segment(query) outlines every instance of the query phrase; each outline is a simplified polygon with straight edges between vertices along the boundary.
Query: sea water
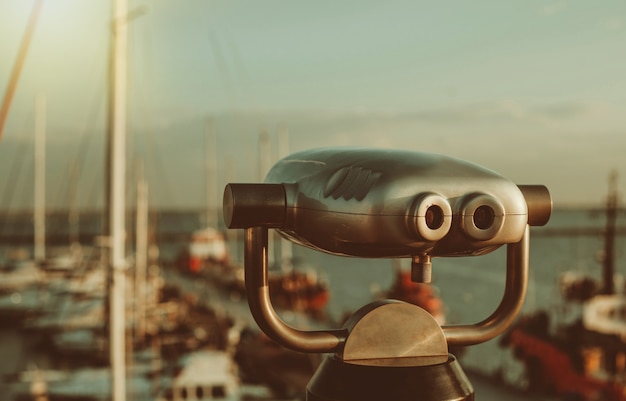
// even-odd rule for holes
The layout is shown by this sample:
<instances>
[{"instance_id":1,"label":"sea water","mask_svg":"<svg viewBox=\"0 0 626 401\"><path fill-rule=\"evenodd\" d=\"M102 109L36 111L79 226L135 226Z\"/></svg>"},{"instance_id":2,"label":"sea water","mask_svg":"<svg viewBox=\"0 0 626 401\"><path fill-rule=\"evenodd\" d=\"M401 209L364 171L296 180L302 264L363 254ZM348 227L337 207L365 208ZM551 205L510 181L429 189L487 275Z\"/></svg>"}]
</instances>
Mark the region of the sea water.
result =
<instances>
[{"instance_id":1,"label":"sea water","mask_svg":"<svg viewBox=\"0 0 626 401\"><path fill-rule=\"evenodd\" d=\"M602 228L605 224L605 217L601 211L578 210L556 210L546 228L531 228L530 241L530 282L522 313L530 313L540 309L548 311L555 321L567 307L562 300L560 290L560 277L567 272L573 272L599 280L602 276L602 268L599 259L604 241L603 235L546 235L547 230L558 228ZM469 324L481 321L493 312L502 298L506 273L506 246L487 255L474 257L440 258L433 259L433 283L445 305L447 322L451 324ZM338 322L347 314L372 301L375 293L390 287L394 278L393 263L388 259L366 259L334 256L295 245L293 250L294 258L300 261L296 268L311 268L328 281L330 292L328 311L331 321ZM23 344L19 331L10 327L0 328L0 374L4 375L18 372L34 362L44 369L47 361L40 361L27 344ZM461 362L464 369L493 375L510 363L510 356L505 349L500 348L497 338L484 344L468 347L462 356ZM194 213L171 213L162 219L158 231L167 233L178 232L185 233L201 227L202 215ZM626 237L618 236L615 243L616 255L616 275L621 275L626 268ZM173 259L183 243L162 243L161 257L166 261ZM242 261L242 245L240 240L232 240L229 245L235 261ZM617 226L626 227L626 215L620 214ZM229 235L232 239L242 237ZM404 263L408 269L409 260ZM0 380L0 392L3 386Z\"/></svg>"}]
</instances>

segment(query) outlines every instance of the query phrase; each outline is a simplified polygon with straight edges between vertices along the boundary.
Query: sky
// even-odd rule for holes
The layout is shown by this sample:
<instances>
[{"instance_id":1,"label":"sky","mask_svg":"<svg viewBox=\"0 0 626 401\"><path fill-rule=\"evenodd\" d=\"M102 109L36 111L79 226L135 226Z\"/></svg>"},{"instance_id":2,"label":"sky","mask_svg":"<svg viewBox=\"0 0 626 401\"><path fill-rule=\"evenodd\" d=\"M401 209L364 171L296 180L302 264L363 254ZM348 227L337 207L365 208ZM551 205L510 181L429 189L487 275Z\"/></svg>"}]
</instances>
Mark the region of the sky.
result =
<instances>
[{"instance_id":1,"label":"sky","mask_svg":"<svg viewBox=\"0 0 626 401\"><path fill-rule=\"evenodd\" d=\"M151 204L156 208L198 207L221 203L221 192L226 182L252 182L262 180L264 172L288 141L289 152L324 146L362 146L405 149L445 154L488 167L519 184L544 184L550 189L556 206L598 205L605 200L610 170L619 171L622 194L626 185L626 4L623 0L442 1L318 1L314 2L270 1L129 0L129 10L139 10L128 23L128 185L131 189L140 159L150 186ZM46 97L47 157L47 203L51 209L67 206L72 181L77 183L79 202L86 207L102 206L111 5L109 1L45 0L0 143L0 208L20 209L32 206L32 147L35 97L40 94ZM33 2L22 0L0 0L0 94L4 94ZM215 158L218 177L214 186L207 171L206 157ZM263 145L262 132L269 137L269 149Z\"/></svg>"}]
</instances>

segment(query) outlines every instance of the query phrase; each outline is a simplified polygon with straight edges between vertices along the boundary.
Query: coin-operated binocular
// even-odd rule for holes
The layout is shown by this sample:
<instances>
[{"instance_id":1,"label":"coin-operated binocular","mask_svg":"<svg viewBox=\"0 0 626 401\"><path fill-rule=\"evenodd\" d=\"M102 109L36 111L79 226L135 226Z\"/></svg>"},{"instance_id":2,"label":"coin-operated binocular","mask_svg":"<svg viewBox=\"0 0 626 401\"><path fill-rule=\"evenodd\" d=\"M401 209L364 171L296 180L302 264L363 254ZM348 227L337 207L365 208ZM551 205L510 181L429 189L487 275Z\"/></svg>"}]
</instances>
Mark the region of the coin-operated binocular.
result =
<instances>
[{"instance_id":1,"label":"coin-operated binocular","mask_svg":"<svg viewBox=\"0 0 626 401\"><path fill-rule=\"evenodd\" d=\"M404 151L355 148L326 148L295 153L276 163L262 184L228 184L225 189L223 209L227 228L245 228L245 278L248 303L258 325L268 336L283 346L300 352L329 353L307 386L307 400L316 400L474 400L474 391L454 356L448 353L448 346L467 346L490 340L505 330L514 320L523 305L528 280L529 225L544 225L549 219L553 205L548 190L543 186L517 185L490 170L456 159L439 155ZM507 244L507 276L503 299L489 318L475 324L440 326L432 316L418 306L395 300L378 301L364 306L352 315L341 329L306 331L289 326L276 314L269 297L267 261L268 232L270 228L296 243L334 255L371 258L412 258L412 280L429 283L433 258L439 257L483 255Z\"/></svg>"}]
</instances>

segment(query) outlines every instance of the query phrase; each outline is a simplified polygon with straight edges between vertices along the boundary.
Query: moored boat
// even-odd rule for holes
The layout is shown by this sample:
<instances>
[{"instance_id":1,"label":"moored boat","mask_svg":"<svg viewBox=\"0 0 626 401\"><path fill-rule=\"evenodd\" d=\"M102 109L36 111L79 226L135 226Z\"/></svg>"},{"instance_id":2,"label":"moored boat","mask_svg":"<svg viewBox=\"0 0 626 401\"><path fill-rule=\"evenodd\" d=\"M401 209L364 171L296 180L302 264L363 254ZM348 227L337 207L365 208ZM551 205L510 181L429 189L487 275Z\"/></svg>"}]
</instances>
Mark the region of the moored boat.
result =
<instances>
[{"instance_id":1,"label":"moored boat","mask_svg":"<svg viewBox=\"0 0 626 401\"><path fill-rule=\"evenodd\" d=\"M612 175L606 211L607 218L604 239L604 250L601 254L602 270L602 281L587 276L568 272L561 277L560 287L563 304L558 313L552 314L550 310L540 310L522 317L502 338L500 344L511 350L515 359L523 364L522 376L515 381L528 391L562 397L578 397L573 399L586 400L626 401L626 288L619 288L615 275L615 228L618 209L616 185L616 175ZM501 374L504 379L508 377L505 366Z\"/></svg>"},{"instance_id":2,"label":"moored boat","mask_svg":"<svg viewBox=\"0 0 626 401\"><path fill-rule=\"evenodd\" d=\"M189 241L179 254L177 262L179 268L183 271L190 274L195 275L208 272L214 265L225 266L229 264L230 260L224 236L218 231L210 226L205 228L193 231Z\"/></svg>"},{"instance_id":3,"label":"moored boat","mask_svg":"<svg viewBox=\"0 0 626 401\"><path fill-rule=\"evenodd\" d=\"M260 386L243 385L239 379L237 367L232 358L227 352L215 350L198 350L182 357L177 368L177 372L165 386L156 398L157 401L174 401L195 400L200 401L217 400L234 401L256 399L268 399L272 395L266 387Z\"/></svg>"}]
</instances>

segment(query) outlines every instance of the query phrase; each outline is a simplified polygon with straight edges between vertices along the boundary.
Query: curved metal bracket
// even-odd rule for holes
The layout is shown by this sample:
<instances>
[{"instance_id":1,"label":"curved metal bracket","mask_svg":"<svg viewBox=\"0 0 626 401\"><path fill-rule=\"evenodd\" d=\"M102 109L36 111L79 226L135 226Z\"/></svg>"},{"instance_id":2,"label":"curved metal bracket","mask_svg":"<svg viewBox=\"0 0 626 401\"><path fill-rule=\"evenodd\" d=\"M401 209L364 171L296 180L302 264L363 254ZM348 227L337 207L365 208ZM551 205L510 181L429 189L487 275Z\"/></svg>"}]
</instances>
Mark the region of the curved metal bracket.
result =
<instances>
[{"instance_id":1,"label":"curved metal bracket","mask_svg":"<svg viewBox=\"0 0 626 401\"><path fill-rule=\"evenodd\" d=\"M507 271L504 295L497 309L487 319L472 325L451 325L442 327L449 345L467 346L484 342L492 339L506 330L513 322L522 308L526 293L528 283L529 259L529 228L527 224L523 236L519 242L507 245Z\"/></svg>"},{"instance_id":2,"label":"curved metal bracket","mask_svg":"<svg viewBox=\"0 0 626 401\"><path fill-rule=\"evenodd\" d=\"M255 320L263 332L276 342L286 347L300 352L321 353L339 352L347 337L347 330L302 331L287 325L276 313L271 303L269 289L267 259L268 243L268 229L264 227L254 227L245 229L245 278L246 292L250 309Z\"/></svg>"},{"instance_id":3,"label":"curved metal bracket","mask_svg":"<svg viewBox=\"0 0 626 401\"><path fill-rule=\"evenodd\" d=\"M245 230L245 280L248 303L253 316L262 331L272 339L285 347L301 352L322 353L340 352L349 334L348 329L309 331L298 330L286 324L276 313L270 301L267 263L268 247L268 227L252 227ZM488 341L506 330L514 321L522 307L526 292L528 279L529 229L527 225L522 238L518 243L507 244L507 271L504 295L497 309L486 319L476 324L446 326L442 327L448 345L457 345L466 346Z\"/></svg>"}]
</instances>

